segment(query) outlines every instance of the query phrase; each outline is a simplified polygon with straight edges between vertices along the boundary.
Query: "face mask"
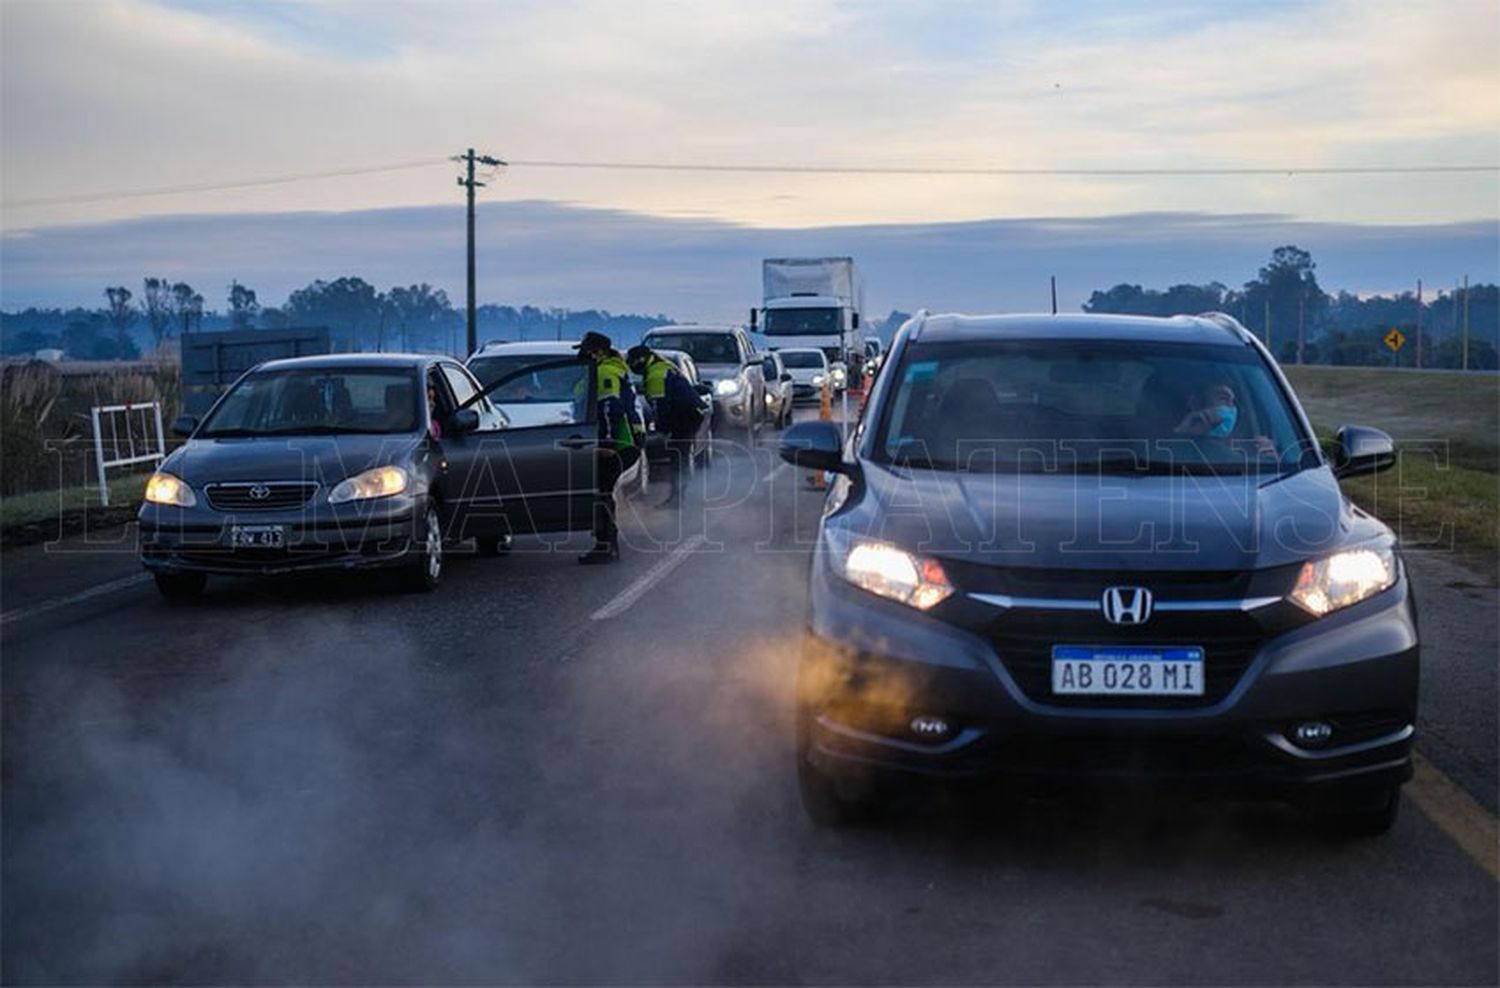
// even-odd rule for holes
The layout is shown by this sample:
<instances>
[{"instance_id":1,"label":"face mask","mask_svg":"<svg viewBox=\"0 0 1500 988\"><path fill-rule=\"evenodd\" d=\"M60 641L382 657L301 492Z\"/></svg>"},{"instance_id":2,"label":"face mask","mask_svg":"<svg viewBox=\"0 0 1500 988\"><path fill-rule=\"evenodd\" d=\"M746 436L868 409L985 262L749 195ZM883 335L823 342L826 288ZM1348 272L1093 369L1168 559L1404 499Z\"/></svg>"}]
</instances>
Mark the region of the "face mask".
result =
<instances>
[{"instance_id":1,"label":"face mask","mask_svg":"<svg viewBox=\"0 0 1500 988\"><path fill-rule=\"evenodd\" d=\"M1217 419L1216 424L1208 431L1207 435L1220 438L1229 436L1234 430L1237 420L1237 408L1233 405L1218 405L1210 409Z\"/></svg>"}]
</instances>

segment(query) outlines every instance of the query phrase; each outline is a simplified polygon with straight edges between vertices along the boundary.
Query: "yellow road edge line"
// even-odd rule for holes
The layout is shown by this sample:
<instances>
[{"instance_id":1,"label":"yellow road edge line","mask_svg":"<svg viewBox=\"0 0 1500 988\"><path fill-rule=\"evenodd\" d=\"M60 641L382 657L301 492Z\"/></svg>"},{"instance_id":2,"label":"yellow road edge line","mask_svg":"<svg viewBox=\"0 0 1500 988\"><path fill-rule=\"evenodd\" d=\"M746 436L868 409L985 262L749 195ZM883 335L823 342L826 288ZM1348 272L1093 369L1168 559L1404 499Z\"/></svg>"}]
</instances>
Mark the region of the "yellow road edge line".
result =
<instances>
[{"instance_id":1,"label":"yellow road edge line","mask_svg":"<svg viewBox=\"0 0 1500 988\"><path fill-rule=\"evenodd\" d=\"M1445 774L1419 753L1413 752L1414 776L1406 787L1408 794L1428 818L1450 837L1466 854L1480 865L1494 879L1500 882L1500 825L1495 817Z\"/></svg>"}]
</instances>

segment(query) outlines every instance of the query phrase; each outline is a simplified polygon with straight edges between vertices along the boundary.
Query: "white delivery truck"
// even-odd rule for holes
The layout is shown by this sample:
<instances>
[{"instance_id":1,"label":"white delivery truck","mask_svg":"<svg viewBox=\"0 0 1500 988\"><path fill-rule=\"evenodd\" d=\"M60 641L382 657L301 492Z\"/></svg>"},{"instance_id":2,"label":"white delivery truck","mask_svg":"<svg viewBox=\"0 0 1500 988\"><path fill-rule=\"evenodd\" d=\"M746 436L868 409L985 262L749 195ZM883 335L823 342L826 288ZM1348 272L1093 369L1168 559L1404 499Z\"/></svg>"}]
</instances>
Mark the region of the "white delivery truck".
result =
<instances>
[{"instance_id":1,"label":"white delivery truck","mask_svg":"<svg viewBox=\"0 0 1500 988\"><path fill-rule=\"evenodd\" d=\"M862 328L863 280L851 257L820 258L770 258L763 260L763 307L751 310L751 329L764 334L771 349L815 347L824 351L831 362L848 367L862 367L866 331Z\"/></svg>"}]
</instances>

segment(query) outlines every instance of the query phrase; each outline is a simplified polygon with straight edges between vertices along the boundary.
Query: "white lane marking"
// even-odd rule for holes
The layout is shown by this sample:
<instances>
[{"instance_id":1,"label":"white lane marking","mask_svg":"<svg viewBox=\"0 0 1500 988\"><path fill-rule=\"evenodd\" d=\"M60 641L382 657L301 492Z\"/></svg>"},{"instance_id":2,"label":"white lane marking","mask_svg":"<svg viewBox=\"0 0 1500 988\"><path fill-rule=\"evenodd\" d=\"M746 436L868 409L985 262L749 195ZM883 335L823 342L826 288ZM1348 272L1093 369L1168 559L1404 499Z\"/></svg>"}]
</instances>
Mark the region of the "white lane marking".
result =
<instances>
[{"instance_id":1,"label":"white lane marking","mask_svg":"<svg viewBox=\"0 0 1500 988\"><path fill-rule=\"evenodd\" d=\"M70 606L90 599L133 587L148 582L151 578L150 573L141 573L100 584L69 596L47 600L31 606L10 611L0 614L0 625L8 624L43 614L59 608Z\"/></svg>"},{"instance_id":2,"label":"white lane marking","mask_svg":"<svg viewBox=\"0 0 1500 988\"><path fill-rule=\"evenodd\" d=\"M705 536L701 533L691 536L610 601L592 614L591 619L597 621L616 617L623 613L685 560L705 542Z\"/></svg>"},{"instance_id":3,"label":"white lane marking","mask_svg":"<svg viewBox=\"0 0 1500 988\"><path fill-rule=\"evenodd\" d=\"M778 466L763 478L762 482L768 484L774 483L774 479L790 468L791 464L786 461L782 461Z\"/></svg>"}]
</instances>

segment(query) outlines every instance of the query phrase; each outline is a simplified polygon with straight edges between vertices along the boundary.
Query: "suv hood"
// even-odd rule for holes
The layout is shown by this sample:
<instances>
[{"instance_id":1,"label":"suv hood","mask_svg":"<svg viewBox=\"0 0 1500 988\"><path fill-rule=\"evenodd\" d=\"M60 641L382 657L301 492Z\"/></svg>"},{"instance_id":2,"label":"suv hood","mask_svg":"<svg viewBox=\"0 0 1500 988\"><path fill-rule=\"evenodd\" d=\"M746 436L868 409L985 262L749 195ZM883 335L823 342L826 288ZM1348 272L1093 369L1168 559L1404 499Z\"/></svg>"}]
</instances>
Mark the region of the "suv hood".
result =
<instances>
[{"instance_id":1,"label":"suv hood","mask_svg":"<svg viewBox=\"0 0 1500 988\"><path fill-rule=\"evenodd\" d=\"M891 469L866 463L863 472L869 495L846 515L846 527L912 549L987 565L1081 569L1249 570L1294 563L1389 533L1383 524L1348 503L1326 465L1279 479L1250 476L1147 476L954 473L942 471Z\"/></svg>"}]
</instances>

